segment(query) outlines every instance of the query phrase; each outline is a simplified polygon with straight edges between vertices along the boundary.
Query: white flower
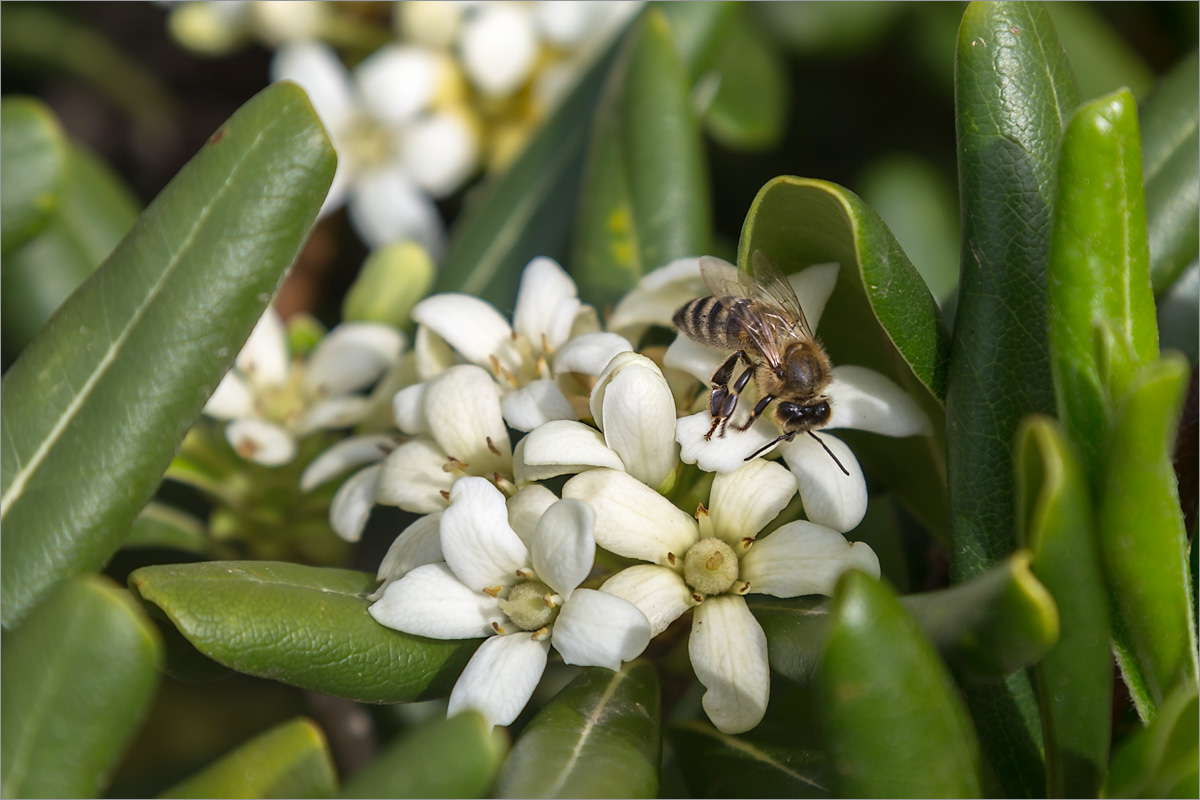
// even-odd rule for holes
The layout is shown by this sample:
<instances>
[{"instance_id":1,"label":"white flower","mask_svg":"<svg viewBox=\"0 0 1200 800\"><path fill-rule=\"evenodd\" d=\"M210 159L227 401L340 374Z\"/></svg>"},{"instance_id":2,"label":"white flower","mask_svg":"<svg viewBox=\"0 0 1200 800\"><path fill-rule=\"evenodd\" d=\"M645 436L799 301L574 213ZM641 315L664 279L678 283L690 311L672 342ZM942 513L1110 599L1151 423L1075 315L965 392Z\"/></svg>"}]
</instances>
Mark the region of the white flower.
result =
<instances>
[{"instance_id":1,"label":"white flower","mask_svg":"<svg viewBox=\"0 0 1200 800\"><path fill-rule=\"evenodd\" d=\"M572 499L555 502L542 512L528 547L509 524L509 511L503 495L485 480L467 477L453 484L451 504L438 523L441 550L445 561L423 564L388 585L369 613L381 624L407 633L441 639L489 637L475 653L455 685L449 701L449 716L469 709L479 712L493 725L510 725L527 703L543 673L551 643L567 664L619 669L622 662L638 657L650 640L649 622L636 607L614 595L579 587L592 569L595 552L594 515L588 505Z\"/></svg>"},{"instance_id":2,"label":"white flower","mask_svg":"<svg viewBox=\"0 0 1200 800\"><path fill-rule=\"evenodd\" d=\"M206 405L205 414L228 422L225 433L232 446L245 458L267 466L277 466L290 462L296 453L297 440L317 430L347 427L361 421L372 408L368 396L358 393L376 382L399 358L405 345L404 335L390 326L374 323L344 323L325 336L304 363L297 363L290 357L285 326L273 308L268 308Z\"/></svg>"},{"instance_id":3,"label":"white flower","mask_svg":"<svg viewBox=\"0 0 1200 800\"><path fill-rule=\"evenodd\" d=\"M516 481L519 485L597 467L605 467L623 470L651 487L659 487L672 476L679 463L679 449L674 437L676 412L671 390L657 365L648 357L632 352L622 352L613 357L600 376L590 395L589 408L599 430L583 423L569 420L549 422L533 430L518 443L514 456Z\"/></svg>"},{"instance_id":4,"label":"white flower","mask_svg":"<svg viewBox=\"0 0 1200 800\"><path fill-rule=\"evenodd\" d=\"M734 472L715 475L708 509L700 508L693 519L656 492L623 472L601 468L578 474L564 485L563 497L585 501L596 513L595 538L598 545L618 555L650 562L625 569L607 580L600 589L630 601L646 615L655 636L690 608L695 608L689 645L692 667L707 689L702 703L711 721L724 733L741 733L760 723L770 697L766 637L742 597L750 592L789 598L805 594L831 594L839 575L853 567L879 577L879 562L867 544L847 542L839 532L804 520L785 524L760 540L754 537L785 507L796 492L796 480L786 469L772 462L755 459Z\"/></svg>"},{"instance_id":5,"label":"white flower","mask_svg":"<svg viewBox=\"0 0 1200 800\"><path fill-rule=\"evenodd\" d=\"M614 354L632 349L627 339L599 331L594 309L580 302L574 282L553 259L541 257L531 260L522 273L512 325L492 305L476 297L457 293L436 294L416 304L411 315L419 324L416 349L419 368L424 378L445 367L448 355L490 370L503 392L501 400L505 420L516 430L529 431L548 421L578 418L564 387L573 392L573 375L597 377ZM409 387L407 398L397 398L397 407L416 408L421 387ZM424 427L419 417L396 415L402 430ZM450 351L437 352L447 344Z\"/></svg>"},{"instance_id":6,"label":"white flower","mask_svg":"<svg viewBox=\"0 0 1200 800\"><path fill-rule=\"evenodd\" d=\"M326 214L348 201L350 219L366 243L373 247L404 239L414 239L435 255L442 249L442 222L432 198L455 192L478 167L481 145L473 115L464 106L441 107L438 93L456 79L456 68L446 55L422 46L392 44L379 49L358 65L351 76L331 48L313 41L290 43L278 50L272 62L272 80L292 80L304 88L326 127L338 155L337 171L322 211Z\"/></svg>"},{"instance_id":7,"label":"white flower","mask_svg":"<svg viewBox=\"0 0 1200 800\"><path fill-rule=\"evenodd\" d=\"M833 414L830 422L820 429L819 440L805 435L776 445L798 480L801 497L809 520L844 532L856 527L866 512L867 498L865 479L851 450L840 440L825 432L845 427L898 437L931 434L931 423L912 397L884 375L864 367L844 365L833 368L833 379L826 391ZM769 409L744 433L727 426L724 434L705 439L713 421L707 407L697 413L679 419L676 431L683 463L696 464L705 471L730 472L741 468L747 458L778 439L780 432ZM660 271L661 278L648 275L629 301L617 306L625 325L662 324L668 304L691 299L682 295L696 290L699 264L681 260ZM810 325L815 331L838 278L838 264L815 265L789 277ZM690 374L707 385L716 369L728 358L729 352L704 345L679 334L664 356L664 365ZM739 400L739 418L748 415L757 394L752 382ZM707 403L707 392L699 396Z\"/></svg>"}]
</instances>

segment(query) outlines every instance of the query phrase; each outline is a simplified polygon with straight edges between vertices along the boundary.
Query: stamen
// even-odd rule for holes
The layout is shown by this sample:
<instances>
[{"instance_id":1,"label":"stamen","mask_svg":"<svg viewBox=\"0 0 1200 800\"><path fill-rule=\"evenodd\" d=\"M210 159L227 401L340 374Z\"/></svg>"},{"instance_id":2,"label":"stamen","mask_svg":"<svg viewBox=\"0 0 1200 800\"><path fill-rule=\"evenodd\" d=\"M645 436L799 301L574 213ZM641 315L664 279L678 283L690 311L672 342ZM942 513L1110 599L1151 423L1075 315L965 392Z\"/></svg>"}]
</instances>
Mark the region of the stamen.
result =
<instances>
[{"instance_id":1,"label":"stamen","mask_svg":"<svg viewBox=\"0 0 1200 800\"><path fill-rule=\"evenodd\" d=\"M487 587L482 590L483 593L489 596L494 598L498 597L502 590L502 586L496 585L497 586Z\"/></svg>"},{"instance_id":2,"label":"stamen","mask_svg":"<svg viewBox=\"0 0 1200 800\"><path fill-rule=\"evenodd\" d=\"M543 600L548 607L553 608L559 606L563 599L559 596L551 593L547 593L542 596Z\"/></svg>"},{"instance_id":3,"label":"stamen","mask_svg":"<svg viewBox=\"0 0 1200 800\"><path fill-rule=\"evenodd\" d=\"M741 541L742 546L744 550L747 550L755 543L756 539L755 537L743 537Z\"/></svg>"},{"instance_id":4,"label":"stamen","mask_svg":"<svg viewBox=\"0 0 1200 800\"><path fill-rule=\"evenodd\" d=\"M496 447L491 437L486 437L486 441L489 451L498 456L502 455L500 450Z\"/></svg>"},{"instance_id":5,"label":"stamen","mask_svg":"<svg viewBox=\"0 0 1200 800\"><path fill-rule=\"evenodd\" d=\"M692 593L691 598L694 604L698 605L703 602L704 598L703 596L697 593Z\"/></svg>"},{"instance_id":6,"label":"stamen","mask_svg":"<svg viewBox=\"0 0 1200 800\"><path fill-rule=\"evenodd\" d=\"M549 628L544 627L532 633L531 637L533 641L538 642L543 641L550 636Z\"/></svg>"},{"instance_id":7,"label":"stamen","mask_svg":"<svg viewBox=\"0 0 1200 800\"><path fill-rule=\"evenodd\" d=\"M504 635L508 632L503 628L496 622L492 622L492 626L496 633L502 635Z\"/></svg>"},{"instance_id":8,"label":"stamen","mask_svg":"<svg viewBox=\"0 0 1200 800\"><path fill-rule=\"evenodd\" d=\"M699 520L703 516L709 516L709 512L705 505L702 502L698 504L697 509L695 513L695 517Z\"/></svg>"},{"instance_id":9,"label":"stamen","mask_svg":"<svg viewBox=\"0 0 1200 800\"><path fill-rule=\"evenodd\" d=\"M450 492L446 490L440 490L439 493L442 497L448 501L450 500Z\"/></svg>"},{"instance_id":10,"label":"stamen","mask_svg":"<svg viewBox=\"0 0 1200 800\"><path fill-rule=\"evenodd\" d=\"M672 552L667 553L667 561L670 566L674 566L677 561L677 556Z\"/></svg>"},{"instance_id":11,"label":"stamen","mask_svg":"<svg viewBox=\"0 0 1200 800\"><path fill-rule=\"evenodd\" d=\"M528 580L532 580L534 577L533 571L528 568L523 567L516 570L516 575L520 578Z\"/></svg>"},{"instance_id":12,"label":"stamen","mask_svg":"<svg viewBox=\"0 0 1200 800\"><path fill-rule=\"evenodd\" d=\"M740 595L744 595L748 593L750 589L751 582L747 581L739 587L735 587L735 592Z\"/></svg>"}]
</instances>

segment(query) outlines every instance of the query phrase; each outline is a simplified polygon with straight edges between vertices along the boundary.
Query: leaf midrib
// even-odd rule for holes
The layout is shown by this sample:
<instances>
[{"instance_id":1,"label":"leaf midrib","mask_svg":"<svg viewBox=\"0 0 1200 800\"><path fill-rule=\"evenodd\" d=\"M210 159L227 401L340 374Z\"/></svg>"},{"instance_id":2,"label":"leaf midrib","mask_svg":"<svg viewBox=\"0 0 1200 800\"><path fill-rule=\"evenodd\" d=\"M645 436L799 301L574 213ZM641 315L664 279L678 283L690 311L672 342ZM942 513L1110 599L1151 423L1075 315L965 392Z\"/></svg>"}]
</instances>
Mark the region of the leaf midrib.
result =
<instances>
[{"instance_id":1,"label":"leaf midrib","mask_svg":"<svg viewBox=\"0 0 1200 800\"><path fill-rule=\"evenodd\" d=\"M591 712L585 720L584 725L580 732L576 743L571 749L571 753L562 766L556 780L542 795L546 797L558 797L569 776L573 773L573 765L579 760L590 738L592 730L598 725L601 714L612 699L618 686L624 681L628 679L625 673L621 672L615 674Z\"/></svg>"},{"instance_id":2,"label":"leaf midrib","mask_svg":"<svg viewBox=\"0 0 1200 800\"><path fill-rule=\"evenodd\" d=\"M25 487L88 399L95 387L105 375L156 299L173 276L178 265L185 257L214 210L233 184L235 177L256 151L266 134L280 122L283 114L277 114L257 133L253 141L235 165L212 201L206 204L180 248L173 251L166 268L162 270L159 280L152 285L145 299L134 312L125 328L111 344L84 384L34 453L19 470L10 485L8 493L0 498L0 522L23 494Z\"/></svg>"}]
</instances>

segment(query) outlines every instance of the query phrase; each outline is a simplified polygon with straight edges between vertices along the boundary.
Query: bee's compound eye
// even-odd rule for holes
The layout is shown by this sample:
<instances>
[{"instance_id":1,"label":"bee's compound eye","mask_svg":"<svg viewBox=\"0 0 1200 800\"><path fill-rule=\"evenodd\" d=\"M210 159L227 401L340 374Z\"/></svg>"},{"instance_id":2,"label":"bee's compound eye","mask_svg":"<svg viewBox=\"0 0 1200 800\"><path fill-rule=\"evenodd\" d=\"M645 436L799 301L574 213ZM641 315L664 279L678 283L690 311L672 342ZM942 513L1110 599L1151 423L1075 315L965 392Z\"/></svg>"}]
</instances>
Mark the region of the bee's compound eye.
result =
<instances>
[{"instance_id":1,"label":"bee's compound eye","mask_svg":"<svg viewBox=\"0 0 1200 800\"><path fill-rule=\"evenodd\" d=\"M814 404L806 406L788 402L781 403L778 410L781 420L788 424L814 426L824 424L830 417L831 413L828 401L822 400Z\"/></svg>"}]
</instances>

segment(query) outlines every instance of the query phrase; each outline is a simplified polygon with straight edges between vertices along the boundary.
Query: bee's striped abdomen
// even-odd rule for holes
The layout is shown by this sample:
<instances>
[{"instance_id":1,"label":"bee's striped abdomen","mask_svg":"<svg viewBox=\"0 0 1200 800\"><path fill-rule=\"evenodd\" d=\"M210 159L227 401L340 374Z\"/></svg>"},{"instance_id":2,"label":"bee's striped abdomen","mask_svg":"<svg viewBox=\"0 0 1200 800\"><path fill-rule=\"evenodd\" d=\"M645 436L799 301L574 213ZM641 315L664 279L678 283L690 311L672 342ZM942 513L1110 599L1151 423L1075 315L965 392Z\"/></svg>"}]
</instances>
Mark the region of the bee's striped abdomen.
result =
<instances>
[{"instance_id":1,"label":"bee's striped abdomen","mask_svg":"<svg viewBox=\"0 0 1200 800\"><path fill-rule=\"evenodd\" d=\"M742 325L720 298L709 296L689 301L674 313L673 322L678 329L690 338L701 343L727 349L740 349L743 345L745 331ZM734 308L753 302L746 298L733 299L725 298Z\"/></svg>"}]
</instances>

